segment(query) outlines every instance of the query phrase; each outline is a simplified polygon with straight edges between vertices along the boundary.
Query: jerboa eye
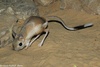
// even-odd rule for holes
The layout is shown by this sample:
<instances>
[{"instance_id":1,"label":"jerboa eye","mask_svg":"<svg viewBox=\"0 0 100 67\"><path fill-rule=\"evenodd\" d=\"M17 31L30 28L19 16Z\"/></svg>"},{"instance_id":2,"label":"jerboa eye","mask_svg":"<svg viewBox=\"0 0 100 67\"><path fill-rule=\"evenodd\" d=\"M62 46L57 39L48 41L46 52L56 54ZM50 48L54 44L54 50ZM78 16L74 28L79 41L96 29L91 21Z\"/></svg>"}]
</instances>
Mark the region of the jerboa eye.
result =
<instances>
[{"instance_id":1,"label":"jerboa eye","mask_svg":"<svg viewBox=\"0 0 100 67\"><path fill-rule=\"evenodd\" d=\"M22 43L19 43L19 46L22 46Z\"/></svg>"}]
</instances>

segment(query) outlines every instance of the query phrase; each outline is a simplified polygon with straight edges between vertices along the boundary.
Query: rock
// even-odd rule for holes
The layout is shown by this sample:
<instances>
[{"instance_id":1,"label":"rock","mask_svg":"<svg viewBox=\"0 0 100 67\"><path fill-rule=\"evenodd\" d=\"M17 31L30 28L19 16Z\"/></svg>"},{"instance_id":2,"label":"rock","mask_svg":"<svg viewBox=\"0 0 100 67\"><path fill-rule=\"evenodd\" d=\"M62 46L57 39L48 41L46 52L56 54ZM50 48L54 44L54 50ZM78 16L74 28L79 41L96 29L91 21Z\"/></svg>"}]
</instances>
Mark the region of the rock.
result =
<instances>
[{"instance_id":1,"label":"rock","mask_svg":"<svg viewBox=\"0 0 100 67\"><path fill-rule=\"evenodd\" d=\"M86 12L91 14L100 15L100 0L59 0L61 1L61 5L60 8L63 9L67 8L67 9L71 8L69 9L81 10L79 11L83 10L86 11Z\"/></svg>"},{"instance_id":2,"label":"rock","mask_svg":"<svg viewBox=\"0 0 100 67\"><path fill-rule=\"evenodd\" d=\"M82 2L83 11L84 9L87 13L96 14L96 15L99 14L100 16L100 10L99 12L100 8L99 5L100 7L100 0L80 0L81 4Z\"/></svg>"},{"instance_id":3,"label":"rock","mask_svg":"<svg viewBox=\"0 0 100 67\"><path fill-rule=\"evenodd\" d=\"M84 11L90 14L100 15L100 0L32 0L36 2L34 3L41 5L42 6L46 6L50 5L50 4L55 2L56 1L60 1L60 9L72 9L80 11Z\"/></svg>"},{"instance_id":4,"label":"rock","mask_svg":"<svg viewBox=\"0 0 100 67\"><path fill-rule=\"evenodd\" d=\"M0 48L5 46L9 44L10 42L10 31L9 33L8 29L2 29L4 30L0 31L0 36L1 34L0 39Z\"/></svg>"},{"instance_id":5,"label":"rock","mask_svg":"<svg viewBox=\"0 0 100 67\"><path fill-rule=\"evenodd\" d=\"M1 29L3 30L0 30L0 38L6 34L6 30L5 29Z\"/></svg>"},{"instance_id":6,"label":"rock","mask_svg":"<svg viewBox=\"0 0 100 67\"><path fill-rule=\"evenodd\" d=\"M12 7L8 7L5 12L8 14L14 15L14 9L13 11Z\"/></svg>"},{"instance_id":7,"label":"rock","mask_svg":"<svg viewBox=\"0 0 100 67\"><path fill-rule=\"evenodd\" d=\"M61 2L60 10L61 9L66 9L64 8L70 9L81 10L82 8L81 9L81 4L79 0L60 0Z\"/></svg>"},{"instance_id":8,"label":"rock","mask_svg":"<svg viewBox=\"0 0 100 67\"><path fill-rule=\"evenodd\" d=\"M0 9L6 9L5 12L9 14L14 15L19 19L23 19L21 18L25 19L30 16L32 15L37 16L35 15L39 15L38 10L36 6L33 1L29 0L1 0L0 3Z\"/></svg>"},{"instance_id":9,"label":"rock","mask_svg":"<svg viewBox=\"0 0 100 67\"><path fill-rule=\"evenodd\" d=\"M0 13L1 13L6 9L0 9Z\"/></svg>"},{"instance_id":10,"label":"rock","mask_svg":"<svg viewBox=\"0 0 100 67\"><path fill-rule=\"evenodd\" d=\"M15 12L17 18L21 19L25 19L32 15L37 16L38 14L38 10L36 6L33 1L26 1L22 0L22 2L20 2L20 1L14 4L13 5Z\"/></svg>"},{"instance_id":11,"label":"rock","mask_svg":"<svg viewBox=\"0 0 100 67\"><path fill-rule=\"evenodd\" d=\"M100 4L97 8L97 12L100 16Z\"/></svg>"},{"instance_id":12,"label":"rock","mask_svg":"<svg viewBox=\"0 0 100 67\"><path fill-rule=\"evenodd\" d=\"M43 6L47 6L56 1L57 0L34 0L36 4L42 5Z\"/></svg>"}]
</instances>

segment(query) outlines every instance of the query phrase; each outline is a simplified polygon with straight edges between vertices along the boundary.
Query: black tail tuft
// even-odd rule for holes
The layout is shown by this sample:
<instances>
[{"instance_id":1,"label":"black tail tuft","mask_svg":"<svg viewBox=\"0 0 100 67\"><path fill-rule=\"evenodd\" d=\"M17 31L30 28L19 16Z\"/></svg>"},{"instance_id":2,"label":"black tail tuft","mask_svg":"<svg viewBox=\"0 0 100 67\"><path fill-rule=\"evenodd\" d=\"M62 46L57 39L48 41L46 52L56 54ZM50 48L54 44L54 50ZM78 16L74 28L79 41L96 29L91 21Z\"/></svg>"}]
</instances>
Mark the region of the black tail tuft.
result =
<instances>
[{"instance_id":1,"label":"black tail tuft","mask_svg":"<svg viewBox=\"0 0 100 67\"><path fill-rule=\"evenodd\" d=\"M84 28L92 27L94 25L91 23L87 23L89 24L81 25L74 27L75 30L86 29Z\"/></svg>"}]
</instances>

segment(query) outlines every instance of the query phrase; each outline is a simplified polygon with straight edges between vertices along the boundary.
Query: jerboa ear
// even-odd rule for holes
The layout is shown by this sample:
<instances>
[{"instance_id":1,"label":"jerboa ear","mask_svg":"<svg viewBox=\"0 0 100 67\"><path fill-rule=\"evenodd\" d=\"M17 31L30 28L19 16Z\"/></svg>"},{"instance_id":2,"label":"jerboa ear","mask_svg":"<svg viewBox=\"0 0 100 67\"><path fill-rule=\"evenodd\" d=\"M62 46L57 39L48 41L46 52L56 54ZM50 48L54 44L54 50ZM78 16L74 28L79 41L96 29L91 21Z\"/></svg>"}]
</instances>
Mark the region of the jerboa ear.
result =
<instances>
[{"instance_id":1,"label":"jerboa ear","mask_svg":"<svg viewBox=\"0 0 100 67\"><path fill-rule=\"evenodd\" d=\"M12 29L12 35L13 39L15 39L19 37L18 33L17 35Z\"/></svg>"},{"instance_id":2,"label":"jerboa ear","mask_svg":"<svg viewBox=\"0 0 100 67\"><path fill-rule=\"evenodd\" d=\"M14 40L16 38L16 34L12 29L12 36Z\"/></svg>"},{"instance_id":3,"label":"jerboa ear","mask_svg":"<svg viewBox=\"0 0 100 67\"><path fill-rule=\"evenodd\" d=\"M18 20L17 18L16 23L18 23L19 19Z\"/></svg>"},{"instance_id":4,"label":"jerboa ear","mask_svg":"<svg viewBox=\"0 0 100 67\"><path fill-rule=\"evenodd\" d=\"M45 28L48 26L48 22L46 21L43 25L44 29Z\"/></svg>"},{"instance_id":5,"label":"jerboa ear","mask_svg":"<svg viewBox=\"0 0 100 67\"><path fill-rule=\"evenodd\" d=\"M24 39L22 34L17 35L20 37L17 39L21 40L19 39Z\"/></svg>"}]
</instances>

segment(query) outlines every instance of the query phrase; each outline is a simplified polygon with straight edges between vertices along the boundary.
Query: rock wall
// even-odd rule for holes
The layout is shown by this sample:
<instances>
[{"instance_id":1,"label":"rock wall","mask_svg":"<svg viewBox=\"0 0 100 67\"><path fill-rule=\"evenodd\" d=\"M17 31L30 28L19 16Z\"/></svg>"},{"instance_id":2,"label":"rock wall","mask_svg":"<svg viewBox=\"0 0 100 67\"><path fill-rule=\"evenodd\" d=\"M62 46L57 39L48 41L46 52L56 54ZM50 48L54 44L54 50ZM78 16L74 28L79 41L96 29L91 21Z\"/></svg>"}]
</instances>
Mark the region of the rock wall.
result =
<instances>
[{"instance_id":1,"label":"rock wall","mask_svg":"<svg viewBox=\"0 0 100 67\"><path fill-rule=\"evenodd\" d=\"M42 6L47 6L57 1L60 1L60 9L66 9L64 8L69 9L81 10L79 11L83 10L87 12L88 13L93 14L100 15L100 0L32 0L36 2L36 4L40 4Z\"/></svg>"},{"instance_id":2,"label":"rock wall","mask_svg":"<svg viewBox=\"0 0 100 67\"><path fill-rule=\"evenodd\" d=\"M98 15L100 15L100 0L80 0L80 1L82 4L83 8L86 12Z\"/></svg>"},{"instance_id":3,"label":"rock wall","mask_svg":"<svg viewBox=\"0 0 100 67\"><path fill-rule=\"evenodd\" d=\"M100 0L0 0L0 15L6 13L7 14L11 14L16 16L17 18L24 19L30 16L31 15L39 15L39 10L38 12L37 4L40 4L42 6L47 6L55 2L60 1L60 9L73 9L77 10L82 11L82 10L87 12L88 13L93 14L100 15Z\"/></svg>"},{"instance_id":4,"label":"rock wall","mask_svg":"<svg viewBox=\"0 0 100 67\"><path fill-rule=\"evenodd\" d=\"M69 7L76 10L82 10L86 11L86 12L91 14L100 15L100 0L65 0L66 2L66 7Z\"/></svg>"},{"instance_id":5,"label":"rock wall","mask_svg":"<svg viewBox=\"0 0 100 67\"><path fill-rule=\"evenodd\" d=\"M38 15L38 10L36 6L33 1L29 0L0 0L0 14L4 14L5 13L15 15L17 18L24 19L30 16L31 15Z\"/></svg>"}]
</instances>

